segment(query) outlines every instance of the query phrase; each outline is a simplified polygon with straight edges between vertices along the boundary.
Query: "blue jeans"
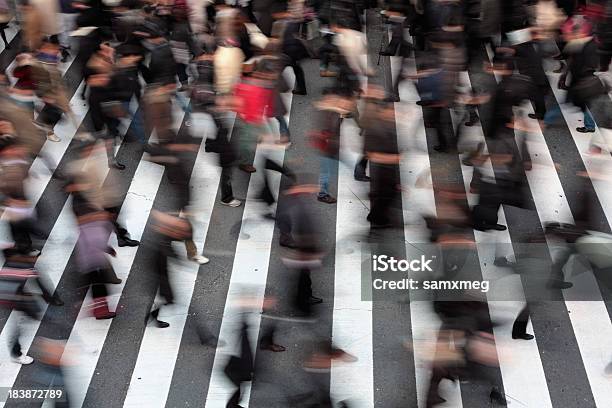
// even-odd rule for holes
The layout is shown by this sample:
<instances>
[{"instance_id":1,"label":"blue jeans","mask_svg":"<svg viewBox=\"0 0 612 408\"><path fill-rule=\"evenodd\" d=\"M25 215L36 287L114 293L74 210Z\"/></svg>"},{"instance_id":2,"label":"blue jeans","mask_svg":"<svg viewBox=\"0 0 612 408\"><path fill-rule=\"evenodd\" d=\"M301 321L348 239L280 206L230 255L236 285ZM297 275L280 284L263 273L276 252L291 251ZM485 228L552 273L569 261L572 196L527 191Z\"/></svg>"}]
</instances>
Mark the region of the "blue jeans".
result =
<instances>
[{"instance_id":1,"label":"blue jeans","mask_svg":"<svg viewBox=\"0 0 612 408\"><path fill-rule=\"evenodd\" d=\"M142 113L139 109L133 112L130 108L130 101L123 101L122 105L125 111L128 112L132 119L131 126L134 132L137 136L139 142L144 143L145 138L144 133L144 123Z\"/></svg>"},{"instance_id":2,"label":"blue jeans","mask_svg":"<svg viewBox=\"0 0 612 408\"><path fill-rule=\"evenodd\" d=\"M318 194L319 197L323 197L329 194L329 182L332 171L335 164L335 160L327 156L321 155L320 158L320 174L319 178L320 190Z\"/></svg>"},{"instance_id":3,"label":"blue jeans","mask_svg":"<svg viewBox=\"0 0 612 408\"><path fill-rule=\"evenodd\" d=\"M561 112L560 105L556 104L553 108L547 110L545 114L543 119L544 123L548 126L550 126L561 116Z\"/></svg>"},{"instance_id":4,"label":"blue jeans","mask_svg":"<svg viewBox=\"0 0 612 408\"><path fill-rule=\"evenodd\" d=\"M584 118L584 127L588 128L589 129L595 129L595 122L592 116L589 111L585 109L583 112Z\"/></svg>"}]
</instances>

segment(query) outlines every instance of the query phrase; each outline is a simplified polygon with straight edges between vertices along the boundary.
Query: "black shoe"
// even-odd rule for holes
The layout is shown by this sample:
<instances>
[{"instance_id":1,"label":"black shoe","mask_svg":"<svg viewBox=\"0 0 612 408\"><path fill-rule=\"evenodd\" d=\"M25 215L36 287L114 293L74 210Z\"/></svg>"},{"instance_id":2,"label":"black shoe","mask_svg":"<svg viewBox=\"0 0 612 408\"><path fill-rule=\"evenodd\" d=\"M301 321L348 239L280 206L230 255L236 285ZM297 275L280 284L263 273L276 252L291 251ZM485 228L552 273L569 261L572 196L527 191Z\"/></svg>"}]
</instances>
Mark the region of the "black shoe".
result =
<instances>
[{"instance_id":1,"label":"black shoe","mask_svg":"<svg viewBox=\"0 0 612 408\"><path fill-rule=\"evenodd\" d=\"M505 397L500 391L497 387L493 387L490 393L490 401L491 403L495 402L502 405L507 405L507 401Z\"/></svg>"},{"instance_id":2,"label":"black shoe","mask_svg":"<svg viewBox=\"0 0 612 408\"><path fill-rule=\"evenodd\" d=\"M114 168L119 170L123 170L127 167L126 166L116 161L114 161L109 163L109 168Z\"/></svg>"},{"instance_id":3,"label":"black shoe","mask_svg":"<svg viewBox=\"0 0 612 408\"><path fill-rule=\"evenodd\" d=\"M548 288L555 289L567 289L573 287L573 283L565 281L557 280L550 280L548 283Z\"/></svg>"},{"instance_id":4,"label":"black shoe","mask_svg":"<svg viewBox=\"0 0 612 408\"><path fill-rule=\"evenodd\" d=\"M319 304L323 302L323 300L324 299L313 296L310 296L309 300L308 298L308 302L312 305L313 304Z\"/></svg>"},{"instance_id":5,"label":"black shoe","mask_svg":"<svg viewBox=\"0 0 612 408\"><path fill-rule=\"evenodd\" d=\"M159 309L155 309L157 310L152 311L148 317L147 318L147 323L150 317L151 318L155 321L156 326L159 328L166 328L170 326L169 323L162 321L158 319L159 311Z\"/></svg>"},{"instance_id":6,"label":"black shoe","mask_svg":"<svg viewBox=\"0 0 612 408\"><path fill-rule=\"evenodd\" d=\"M479 224L474 226L474 230L475 229L479 231L485 231L490 230L503 231L507 229L507 227L503 225L499 224Z\"/></svg>"},{"instance_id":7,"label":"black shoe","mask_svg":"<svg viewBox=\"0 0 612 408\"><path fill-rule=\"evenodd\" d=\"M529 112L528 117L532 119L543 120L543 117L540 116L535 114L536 113L530 113Z\"/></svg>"},{"instance_id":8,"label":"black shoe","mask_svg":"<svg viewBox=\"0 0 612 408\"><path fill-rule=\"evenodd\" d=\"M121 247L135 247L139 245L140 243L139 241L132 239L128 237L119 237L117 238L118 242L118 246Z\"/></svg>"},{"instance_id":9,"label":"black shoe","mask_svg":"<svg viewBox=\"0 0 612 408\"><path fill-rule=\"evenodd\" d=\"M364 182L368 182L370 181L370 177L365 175L354 175L354 179L357 181Z\"/></svg>"},{"instance_id":10,"label":"black shoe","mask_svg":"<svg viewBox=\"0 0 612 408\"><path fill-rule=\"evenodd\" d=\"M507 261L509 260L505 257L498 257L494 260L493 264L498 267L511 267L515 266L515 263L513 262Z\"/></svg>"},{"instance_id":11,"label":"black shoe","mask_svg":"<svg viewBox=\"0 0 612 408\"><path fill-rule=\"evenodd\" d=\"M581 127L579 127L575 130L581 133L591 133L595 132L595 129L593 128Z\"/></svg>"},{"instance_id":12,"label":"black shoe","mask_svg":"<svg viewBox=\"0 0 612 408\"><path fill-rule=\"evenodd\" d=\"M307 95L307 93L306 89L295 89L291 92L295 95Z\"/></svg>"},{"instance_id":13,"label":"black shoe","mask_svg":"<svg viewBox=\"0 0 612 408\"><path fill-rule=\"evenodd\" d=\"M282 352L286 351L286 347L273 343L266 344L260 343L260 345L259 349L261 350L265 350L275 352Z\"/></svg>"},{"instance_id":14,"label":"black shoe","mask_svg":"<svg viewBox=\"0 0 612 408\"><path fill-rule=\"evenodd\" d=\"M324 203L329 204L335 204L337 201L337 199L328 194L325 195L317 197L317 200Z\"/></svg>"},{"instance_id":15,"label":"black shoe","mask_svg":"<svg viewBox=\"0 0 612 408\"><path fill-rule=\"evenodd\" d=\"M448 147L440 145L436 145L432 148L436 151L441 152L446 152Z\"/></svg>"},{"instance_id":16,"label":"black shoe","mask_svg":"<svg viewBox=\"0 0 612 408\"><path fill-rule=\"evenodd\" d=\"M534 336L525 332L526 333L514 333L513 331L512 335L512 339L533 340Z\"/></svg>"}]
</instances>

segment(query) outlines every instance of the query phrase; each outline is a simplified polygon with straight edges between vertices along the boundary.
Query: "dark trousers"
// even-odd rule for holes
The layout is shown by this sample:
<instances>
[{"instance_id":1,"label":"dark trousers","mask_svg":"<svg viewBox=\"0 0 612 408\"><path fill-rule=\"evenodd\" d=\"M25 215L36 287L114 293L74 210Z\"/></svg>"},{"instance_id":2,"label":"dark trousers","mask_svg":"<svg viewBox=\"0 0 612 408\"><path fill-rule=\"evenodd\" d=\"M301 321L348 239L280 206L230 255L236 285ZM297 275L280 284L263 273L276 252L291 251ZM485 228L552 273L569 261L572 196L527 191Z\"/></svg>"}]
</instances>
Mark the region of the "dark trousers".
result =
<instances>
[{"instance_id":1,"label":"dark trousers","mask_svg":"<svg viewBox=\"0 0 612 408\"><path fill-rule=\"evenodd\" d=\"M396 186L399 182L399 169L397 165L387 164L383 164L372 162L370 164L370 195L371 209L367 219L374 225L384 225L390 223L389 215L392 204L398 193Z\"/></svg>"},{"instance_id":2,"label":"dark trousers","mask_svg":"<svg viewBox=\"0 0 612 408\"><path fill-rule=\"evenodd\" d=\"M221 195L222 195L221 199L224 203L228 203L234 199L231 181L231 174L234 168L227 166L229 167L222 167L221 176Z\"/></svg>"},{"instance_id":3,"label":"dark trousers","mask_svg":"<svg viewBox=\"0 0 612 408\"><path fill-rule=\"evenodd\" d=\"M293 60L292 59L290 67L291 66L294 72L295 76L295 83L294 90L299 91L306 91L305 75L303 70L299 63L299 61Z\"/></svg>"},{"instance_id":4,"label":"dark trousers","mask_svg":"<svg viewBox=\"0 0 612 408\"><path fill-rule=\"evenodd\" d=\"M518 335L525 334L528 322L529 316L529 309L527 305L521 310L514 322L512 330L512 335Z\"/></svg>"},{"instance_id":5,"label":"dark trousers","mask_svg":"<svg viewBox=\"0 0 612 408\"><path fill-rule=\"evenodd\" d=\"M310 270L306 268L303 268L298 271L298 277L297 292L295 300L296 306L300 311L309 314L311 311L310 299L313 293L312 290L312 282L310 274Z\"/></svg>"}]
</instances>

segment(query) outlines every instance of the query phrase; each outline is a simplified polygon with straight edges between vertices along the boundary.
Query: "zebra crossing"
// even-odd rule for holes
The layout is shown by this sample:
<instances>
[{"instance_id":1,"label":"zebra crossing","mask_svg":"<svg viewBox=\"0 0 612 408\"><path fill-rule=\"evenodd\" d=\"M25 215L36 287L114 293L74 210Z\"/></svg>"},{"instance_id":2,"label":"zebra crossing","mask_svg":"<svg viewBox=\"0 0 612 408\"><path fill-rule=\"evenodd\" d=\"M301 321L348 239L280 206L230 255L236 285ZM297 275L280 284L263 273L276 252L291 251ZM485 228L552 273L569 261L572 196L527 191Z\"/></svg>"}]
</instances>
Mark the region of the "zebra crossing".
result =
<instances>
[{"instance_id":1,"label":"zebra crossing","mask_svg":"<svg viewBox=\"0 0 612 408\"><path fill-rule=\"evenodd\" d=\"M236 349L235 332L246 316L256 340L265 324L260 314L264 300L283 277L278 267L278 235L273 221L261 219L261 204L251 199L261 184L260 175L237 177L235 190L248 199L241 209L222 208L217 197L220 171L202 143L193 163L192 180L194 240L206 256L223 258L203 267L180 260L174 267L176 304L163 311L170 327L162 330L142 323L155 295L146 278L146 249L122 247L111 263L122 283L113 287L110 306L118 311L117 319L98 321L88 316L88 294L69 289L75 287L73 251L76 242L75 223L70 212L71 199L59 189L39 158L34 163L27 185L29 197L39 210L45 202L53 205L51 222L44 226L49 234L37 264L73 309L48 308L42 321L31 321L24 327L26 351L38 335L67 339L65 358L67 384L73 406L179 407L184 406L224 407L232 392L222 372L223 364ZM390 306L377 300L364 300L360 271L362 259L368 258L359 236L370 227L365 219L369 208L367 184L354 181L351 168L359 156L352 150L357 132L354 122L344 121L341 136L342 160L337 169L337 205L322 207L321 215L331 220L329 242L333 255L325 261L324 270L332 273L313 275L314 287L325 300L321 324L337 345L359 359L353 363L333 361L325 380L335 401L347 400L355 407L383 407L389 392L410 396L404 406L425 406L431 353L425 348L406 349L405 343L431 340L440 323L426 301L416 300ZM573 301L571 288L563 302L532 307L529 331L536 336L533 342L512 341L508 324L495 327L499 375L507 398L513 406L550 407L612 406L611 382L602 373L612 354L605 339L612 337L609 309L605 301ZM400 247L407 255L419 250L412 243L427 242L425 225L417 223L417 214L436 211L436 174L430 170L441 160L430 153L431 138L424 126L421 108L411 103L419 99L412 84L405 83L400 88L401 103L396 104L396 126L399 148L405 152L400 166L404 223ZM124 142L116 152L126 167L119 182L109 173L106 183L118 182L125 195L120 214L134 238L146 240L149 214L153 208L164 208L168 182L161 167L147 161L134 147ZM537 129L529 137L529 149L534 166L526 175L537 212L538 229L549 221L573 222L573 204L566 191L574 191L555 164L559 155L545 131ZM512 246L517 215L500 210L500 220L509 226L506 232L487 233L474 231L479 274L512 294L513 302L488 301L492 320L507 321L519 312L524 298L522 278L494 265L493 239L506 244L507 256L516 258ZM584 167L609 230L612 201L605 174L612 156L589 154L590 135L575 133L580 114L561 104L562 116L573 144L571 157ZM291 109L290 129L295 130L292 149L285 151L260 145L254 159L257 164L266 154L286 163L308 148L303 125L312 122L313 107L284 95ZM36 383L36 364L24 367L11 363L6 345L10 325L15 324L18 316L1 314L0 351L0 386L26 388ZM297 340L309 330L295 324L280 330L289 351L274 355L254 349L257 363L278 377L285 370L300 371ZM256 379L243 401L242 406L286 406L284 380L292 393L303 377L287 372L287 378ZM474 383L444 384L441 393L447 402L440 407L469 407L488 406ZM54 128L63 141L43 145L45 154L61 168L77 130L68 120ZM70 85L73 107L79 125L87 120L88 108L79 98L83 84L79 79ZM189 132L204 139L214 132L208 119L196 116ZM214 347L197 344L195 335L202 320L209 332L220 340ZM468 189L472 170L454 157L471 206L477 201ZM176 130L185 132L181 107L175 106ZM596 281L584 273L574 283L598 287ZM308 78L315 78L316 62L304 63ZM487 141L480 126L473 127L470 136ZM239 300L247 293L252 302L246 310ZM278 193L281 180L277 175L270 186ZM564 96L551 85L557 104ZM463 83L470 84L470 74L462 73ZM8 242L10 234L4 230L0 239ZM410 60L410 69L416 74L416 63ZM1 406L17 406L14 400ZM229 239L215 236L227 232ZM73 66L66 63L65 75ZM556 74L549 74L552 85Z\"/></svg>"}]
</instances>

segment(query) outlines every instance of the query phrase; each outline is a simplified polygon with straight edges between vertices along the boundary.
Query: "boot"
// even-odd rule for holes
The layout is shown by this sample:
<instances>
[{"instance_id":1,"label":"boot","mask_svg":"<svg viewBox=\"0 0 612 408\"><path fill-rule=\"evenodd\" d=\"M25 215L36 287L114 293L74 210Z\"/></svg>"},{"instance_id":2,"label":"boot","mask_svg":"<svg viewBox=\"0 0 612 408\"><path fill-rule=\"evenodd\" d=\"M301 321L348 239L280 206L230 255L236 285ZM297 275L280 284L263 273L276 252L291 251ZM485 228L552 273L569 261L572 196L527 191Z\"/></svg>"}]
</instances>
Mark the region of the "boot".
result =
<instances>
[{"instance_id":1,"label":"boot","mask_svg":"<svg viewBox=\"0 0 612 408\"><path fill-rule=\"evenodd\" d=\"M98 320L114 318L117 313L109 311L108 306L108 302L107 304L106 298L95 298L94 301L93 313L95 318Z\"/></svg>"},{"instance_id":2,"label":"boot","mask_svg":"<svg viewBox=\"0 0 612 408\"><path fill-rule=\"evenodd\" d=\"M134 247L139 245L139 241L131 239L129 234L126 229L120 227L117 231L117 237L118 245L119 247L123 247L127 246L130 247Z\"/></svg>"}]
</instances>

